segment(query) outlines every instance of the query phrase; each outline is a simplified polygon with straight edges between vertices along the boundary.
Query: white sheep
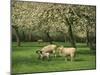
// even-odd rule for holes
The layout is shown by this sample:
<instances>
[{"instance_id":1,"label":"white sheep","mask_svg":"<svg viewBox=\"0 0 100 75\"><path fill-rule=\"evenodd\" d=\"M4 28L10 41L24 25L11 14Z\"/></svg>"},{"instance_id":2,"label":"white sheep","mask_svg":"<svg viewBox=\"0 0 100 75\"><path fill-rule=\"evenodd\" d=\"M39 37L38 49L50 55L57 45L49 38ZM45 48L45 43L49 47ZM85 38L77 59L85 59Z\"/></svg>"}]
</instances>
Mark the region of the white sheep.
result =
<instances>
[{"instance_id":1,"label":"white sheep","mask_svg":"<svg viewBox=\"0 0 100 75\"><path fill-rule=\"evenodd\" d=\"M50 53L44 53L40 54L40 59L44 59L45 58L49 60L50 56Z\"/></svg>"},{"instance_id":2,"label":"white sheep","mask_svg":"<svg viewBox=\"0 0 100 75\"><path fill-rule=\"evenodd\" d=\"M48 45L44 47L39 51L45 52L54 53L55 53L56 47L58 46L54 45Z\"/></svg>"},{"instance_id":3,"label":"white sheep","mask_svg":"<svg viewBox=\"0 0 100 75\"><path fill-rule=\"evenodd\" d=\"M41 53L43 52L39 50L35 52L38 53L39 57L38 55L38 59L45 59L43 58L49 59L50 57L50 53Z\"/></svg>"},{"instance_id":4,"label":"white sheep","mask_svg":"<svg viewBox=\"0 0 100 75\"><path fill-rule=\"evenodd\" d=\"M48 60L50 56L50 54L54 54L55 58L56 56L56 55L55 51L57 46L55 45L48 45L44 47L40 50L39 50L35 52L39 54L39 58L43 59L45 56Z\"/></svg>"},{"instance_id":5,"label":"white sheep","mask_svg":"<svg viewBox=\"0 0 100 75\"><path fill-rule=\"evenodd\" d=\"M65 61L67 61L67 56L70 56L71 61L75 60L73 59L75 55L76 51L76 48L65 48L62 46L58 48L59 54L60 56L64 56L65 57Z\"/></svg>"}]
</instances>

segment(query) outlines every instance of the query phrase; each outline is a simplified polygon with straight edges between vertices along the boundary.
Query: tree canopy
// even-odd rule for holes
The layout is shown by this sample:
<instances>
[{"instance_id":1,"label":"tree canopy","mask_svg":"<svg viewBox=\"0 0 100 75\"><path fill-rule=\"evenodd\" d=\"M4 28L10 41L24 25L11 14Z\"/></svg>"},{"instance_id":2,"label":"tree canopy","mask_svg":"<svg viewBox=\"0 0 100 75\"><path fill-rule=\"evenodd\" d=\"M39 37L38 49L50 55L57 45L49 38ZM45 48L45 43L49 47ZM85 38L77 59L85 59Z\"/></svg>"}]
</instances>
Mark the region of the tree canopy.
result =
<instances>
[{"instance_id":1,"label":"tree canopy","mask_svg":"<svg viewBox=\"0 0 100 75\"><path fill-rule=\"evenodd\" d=\"M48 3L31 2L23 1L19 1L13 0L12 3L12 16L11 14L12 22L12 27L13 27L19 30L27 32L25 31L34 31L46 33L51 34L49 33L59 32L63 33L65 35L69 34L70 37L71 35L71 40L74 41L74 37L73 35L80 37L85 37L89 36L88 38L92 36L96 36L95 32L96 30L95 31L96 23L96 8L95 6L83 5L78 5L64 4Z\"/></svg>"}]
</instances>

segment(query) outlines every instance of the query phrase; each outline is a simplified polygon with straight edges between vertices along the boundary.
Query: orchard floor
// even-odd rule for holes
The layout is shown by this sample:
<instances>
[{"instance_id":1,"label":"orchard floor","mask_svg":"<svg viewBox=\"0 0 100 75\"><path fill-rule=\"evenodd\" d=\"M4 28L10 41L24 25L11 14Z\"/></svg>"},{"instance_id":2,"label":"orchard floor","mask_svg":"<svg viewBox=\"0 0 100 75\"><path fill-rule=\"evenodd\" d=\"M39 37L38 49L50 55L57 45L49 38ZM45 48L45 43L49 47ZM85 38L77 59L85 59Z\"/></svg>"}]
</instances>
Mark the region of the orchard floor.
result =
<instances>
[{"instance_id":1,"label":"orchard floor","mask_svg":"<svg viewBox=\"0 0 100 75\"><path fill-rule=\"evenodd\" d=\"M72 62L69 60L66 62L63 57L52 58L48 61L46 60L42 61L38 59L37 58L36 50L40 49L49 43L40 43L40 44L37 42L22 42L20 47L18 47L16 46L16 42L13 42L12 45L12 65L11 63L12 67L12 74L28 73L33 73L46 72L50 72L65 71L83 70L89 70L96 69L96 57L95 53L88 48L85 43L77 43L77 53L75 59L76 60ZM63 43L65 42L53 42L56 44L63 45L69 47L70 45L68 44Z\"/></svg>"}]
</instances>

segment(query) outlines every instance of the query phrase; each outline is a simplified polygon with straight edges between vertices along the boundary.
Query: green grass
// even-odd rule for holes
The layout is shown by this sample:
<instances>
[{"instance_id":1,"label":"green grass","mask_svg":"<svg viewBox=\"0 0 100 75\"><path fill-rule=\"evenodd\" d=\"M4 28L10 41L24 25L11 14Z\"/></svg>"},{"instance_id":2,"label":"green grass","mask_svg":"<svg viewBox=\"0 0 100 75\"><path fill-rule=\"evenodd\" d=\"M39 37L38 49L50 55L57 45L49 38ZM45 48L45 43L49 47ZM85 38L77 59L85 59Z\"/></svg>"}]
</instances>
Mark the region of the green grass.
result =
<instances>
[{"instance_id":1,"label":"green grass","mask_svg":"<svg viewBox=\"0 0 100 75\"><path fill-rule=\"evenodd\" d=\"M78 70L83 70L94 69L96 68L96 64L95 59L96 61L95 53L92 52L86 45L87 44L82 43L84 44L80 43L77 43L77 54L75 59L76 60L72 62L69 60L66 62L65 62L63 57L51 58L52 59L48 61L46 60L42 61L37 59L37 53L36 55L35 51L41 48L46 45L48 44L46 43L39 44L36 42L25 42L21 44L21 47L17 47L15 42L13 42L12 45L12 73L29 73L44 72L59 71L63 71ZM55 44L63 45L69 47L70 45L71 44L66 44L62 42L55 42Z\"/></svg>"}]
</instances>

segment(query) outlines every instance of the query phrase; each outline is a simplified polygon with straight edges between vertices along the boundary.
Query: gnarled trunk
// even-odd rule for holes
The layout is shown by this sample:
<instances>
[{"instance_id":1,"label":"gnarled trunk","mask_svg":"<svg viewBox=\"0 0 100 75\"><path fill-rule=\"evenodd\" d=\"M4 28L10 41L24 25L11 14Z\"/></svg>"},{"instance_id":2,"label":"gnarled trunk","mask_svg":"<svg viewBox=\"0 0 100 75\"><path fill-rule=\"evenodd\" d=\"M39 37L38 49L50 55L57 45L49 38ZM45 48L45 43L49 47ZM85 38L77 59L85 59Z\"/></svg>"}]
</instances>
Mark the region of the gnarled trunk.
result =
<instances>
[{"instance_id":1,"label":"gnarled trunk","mask_svg":"<svg viewBox=\"0 0 100 75\"><path fill-rule=\"evenodd\" d=\"M51 45L52 43L52 39L49 34L48 31L46 34L48 38L48 40L50 43Z\"/></svg>"},{"instance_id":2,"label":"gnarled trunk","mask_svg":"<svg viewBox=\"0 0 100 75\"><path fill-rule=\"evenodd\" d=\"M72 46L76 48L76 46L73 34L72 29L71 22L70 24L69 18L66 18L66 20L69 26L68 31L70 37L70 41L72 45Z\"/></svg>"},{"instance_id":3,"label":"gnarled trunk","mask_svg":"<svg viewBox=\"0 0 100 75\"><path fill-rule=\"evenodd\" d=\"M32 39L32 33L33 32L29 31L29 40L31 43Z\"/></svg>"},{"instance_id":4,"label":"gnarled trunk","mask_svg":"<svg viewBox=\"0 0 100 75\"><path fill-rule=\"evenodd\" d=\"M17 45L18 46L22 45L21 44L19 36L18 29L14 27L13 26L14 33L16 37Z\"/></svg>"}]
</instances>

